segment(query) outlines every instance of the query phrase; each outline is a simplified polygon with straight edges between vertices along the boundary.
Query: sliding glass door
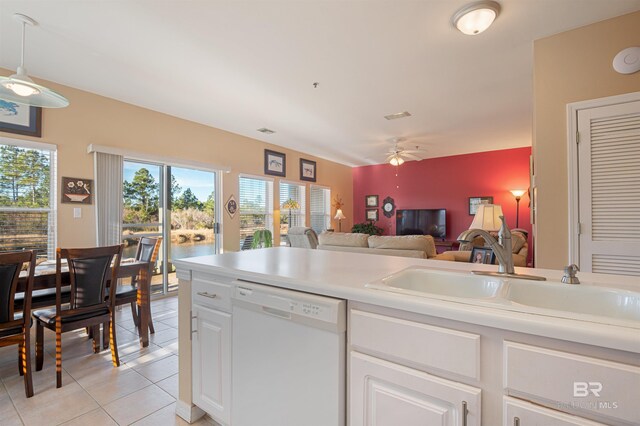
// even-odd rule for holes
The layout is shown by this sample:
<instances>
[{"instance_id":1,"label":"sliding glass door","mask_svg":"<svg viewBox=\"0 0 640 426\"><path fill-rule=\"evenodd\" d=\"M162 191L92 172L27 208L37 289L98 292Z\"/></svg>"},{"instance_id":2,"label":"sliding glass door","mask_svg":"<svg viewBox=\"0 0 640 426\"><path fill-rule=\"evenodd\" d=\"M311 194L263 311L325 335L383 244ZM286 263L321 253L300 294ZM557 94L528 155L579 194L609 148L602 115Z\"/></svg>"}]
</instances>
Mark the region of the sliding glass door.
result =
<instances>
[{"instance_id":1,"label":"sliding glass door","mask_svg":"<svg viewBox=\"0 0 640 426\"><path fill-rule=\"evenodd\" d=\"M216 186L221 184L218 172L201 170L129 160L125 160L123 194L124 201L123 218L123 241L125 245L124 259L134 257L138 240L142 237L162 237L163 241L159 253L156 269L152 278L152 294L161 294L177 290L178 282L173 261L182 258L215 254L220 251L221 245L217 196L221 193Z\"/></svg>"}]
</instances>

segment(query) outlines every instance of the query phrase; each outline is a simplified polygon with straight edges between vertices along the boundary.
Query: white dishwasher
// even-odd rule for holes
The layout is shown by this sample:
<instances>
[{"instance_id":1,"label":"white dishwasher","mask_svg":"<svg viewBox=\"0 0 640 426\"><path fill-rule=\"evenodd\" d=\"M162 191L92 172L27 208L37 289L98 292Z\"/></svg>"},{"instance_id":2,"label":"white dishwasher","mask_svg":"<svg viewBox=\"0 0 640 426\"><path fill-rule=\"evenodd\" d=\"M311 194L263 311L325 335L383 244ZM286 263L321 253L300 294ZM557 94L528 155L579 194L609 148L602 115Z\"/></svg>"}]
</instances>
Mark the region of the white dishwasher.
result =
<instances>
[{"instance_id":1,"label":"white dishwasher","mask_svg":"<svg viewBox=\"0 0 640 426\"><path fill-rule=\"evenodd\" d=\"M236 282L233 299L231 423L235 426L343 426L346 420L345 406L346 312L346 301L317 295L283 289L247 282Z\"/></svg>"}]
</instances>

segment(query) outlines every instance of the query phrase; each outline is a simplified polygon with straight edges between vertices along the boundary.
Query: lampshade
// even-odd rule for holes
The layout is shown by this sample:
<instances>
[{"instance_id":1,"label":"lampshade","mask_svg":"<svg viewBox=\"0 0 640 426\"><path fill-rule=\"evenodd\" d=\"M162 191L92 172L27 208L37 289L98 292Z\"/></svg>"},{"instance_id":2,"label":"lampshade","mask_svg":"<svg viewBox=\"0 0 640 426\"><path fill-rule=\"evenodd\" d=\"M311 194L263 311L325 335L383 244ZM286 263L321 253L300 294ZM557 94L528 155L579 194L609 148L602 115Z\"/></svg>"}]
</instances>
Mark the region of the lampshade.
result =
<instances>
[{"instance_id":1,"label":"lampshade","mask_svg":"<svg viewBox=\"0 0 640 426\"><path fill-rule=\"evenodd\" d=\"M476 35L481 33L488 29L500 12L500 4L494 1L478 1L480 2L471 3L457 11L452 18L452 22L455 27L464 34L469 35Z\"/></svg>"},{"instance_id":2,"label":"lampshade","mask_svg":"<svg viewBox=\"0 0 640 426\"><path fill-rule=\"evenodd\" d=\"M346 218L346 217L343 213L341 209L337 209L336 211L336 215L335 215L334 219L339 220L347 219Z\"/></svg>"},{"instance_id":3,"label":"lampshade","mask_svg":"<svg viewBox=\"0 0 640 426\"><path fill-rule=\"evenodd\" d=\"M29 77L24 66L25 46L25 31L26 25L35 26L39 24L28 16L17 13L13 17L22 24L22 49L20 66L17 68L17 72L9 77L0 76L0 99L21 104L26 105L48 108L62 108L69 105L69 101L63 96L50 89L35 83Z\"/></svg>"},{"instance_id":4,"label":"lampshade","mask_svg":"<svg viewBox=\"0 0 640 426\"><path fill-rule=\"evenodd\" d=\"M502 225L502 221L500 218L503 214L501 206L492 204L480 204L473 220L468 229L481 229L487 231L498 231Z\"/></svg>"},{"instance_id":5,"label":"lampshade","mask_svg":"<svg viewBox=\"0 0 640 426\"><path fill-rule=\"evenodd\" d=\"M523 196L526 192L526 190L511 190L510 192L518 199Z\"/></svg>"},{"instance_id":6,"label":"lampshade","mask_svg":"<svg viewBox=\"0 0 640 426\"><path fill-rule=\"evenodd\" d=\"M289 199L283 203L282 208L285 209L295 210L300 208L300 206L298 202L292 199Z\"/></svg>"}]
</instances>

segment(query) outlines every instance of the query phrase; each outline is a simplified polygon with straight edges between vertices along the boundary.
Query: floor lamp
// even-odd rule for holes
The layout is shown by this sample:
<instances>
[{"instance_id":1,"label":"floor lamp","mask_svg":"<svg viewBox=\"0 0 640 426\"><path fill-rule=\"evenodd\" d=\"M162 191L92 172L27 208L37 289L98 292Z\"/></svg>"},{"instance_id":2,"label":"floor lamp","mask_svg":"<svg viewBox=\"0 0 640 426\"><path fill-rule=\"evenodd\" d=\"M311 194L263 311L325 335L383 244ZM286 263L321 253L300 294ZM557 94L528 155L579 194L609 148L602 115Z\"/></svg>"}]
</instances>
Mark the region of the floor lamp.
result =
<instances>
[{"instance_id":1,"label":"floor lamp","mask_svg":"<svg viewBox=\"0 0 640 426\"><path fill-rule=\"evenodd\" d=\"M341 220L346 219L346 217L343 213L341 209L337 209L336 212L334 219L338 220L339 226L339 232L341 232Z\"/></svg>"},{"instance_id":2,"label":"floor lamp","mask_svg":"<svg viewBox=\"0 0 640 426\"><path fill-rule=\"evenodd\" d=\"M519 226L519 203L523 194L527 191L523 190L511 190L510 192L513 194L516 200L517 207L516 208L516 228L520 227Z\"/></svg>"}]
</instances>

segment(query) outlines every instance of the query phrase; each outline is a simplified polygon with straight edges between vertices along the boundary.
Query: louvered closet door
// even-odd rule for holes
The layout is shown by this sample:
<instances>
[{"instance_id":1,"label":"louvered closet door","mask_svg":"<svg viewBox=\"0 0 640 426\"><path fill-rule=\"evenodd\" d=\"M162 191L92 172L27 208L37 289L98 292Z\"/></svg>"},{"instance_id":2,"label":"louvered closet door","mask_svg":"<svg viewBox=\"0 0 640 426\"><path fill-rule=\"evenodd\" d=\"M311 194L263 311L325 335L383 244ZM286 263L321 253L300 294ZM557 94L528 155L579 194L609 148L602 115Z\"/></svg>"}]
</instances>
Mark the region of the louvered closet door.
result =
<instances>
[{"instance_id":1,"label":"louvered closet door","mask_svg":"<svg viewBox=\"0 0 640 426\"><path fill-rule=\"evenodd\" d=\"M580 267L584 271L640 276L640 101L582 110L578 114L578 126L580 141L578 149L579 163L579 213L581 226L580 243Z\"/></svg>"}]
</instances>

